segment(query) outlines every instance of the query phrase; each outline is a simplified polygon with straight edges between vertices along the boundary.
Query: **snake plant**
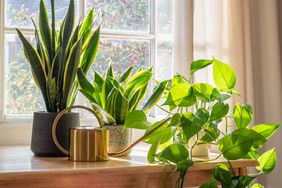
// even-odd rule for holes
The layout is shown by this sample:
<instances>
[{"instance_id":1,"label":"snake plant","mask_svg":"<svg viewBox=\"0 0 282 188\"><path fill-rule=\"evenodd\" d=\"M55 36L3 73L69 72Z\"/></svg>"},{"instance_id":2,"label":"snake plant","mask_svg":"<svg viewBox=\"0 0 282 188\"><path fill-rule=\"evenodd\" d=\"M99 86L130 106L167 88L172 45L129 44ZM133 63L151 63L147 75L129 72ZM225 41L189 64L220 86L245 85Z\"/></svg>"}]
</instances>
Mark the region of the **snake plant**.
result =
<instances>
[{"instance_id":1,"label":"snake plant","mask_svg":"<svg viewBox=\"0 0 282 188\"><path fill-rule=\"evenodd\" d=\"M26 38L18 28L16 30L24 48L24 53L31 67L31 71L34 79L41 92L48 112L57 112L73 104L77 94L78 88L78 83L76 77L78 66L85 75L88 71L96 56L100 37L100 25L93 32L92 29L95 21L94 10L90 10L88 14L83 21L75 25L75 17L74 0L71 0L66 14L58 31L55 25L55 4L54 0L51 0L51 15L52 20L50 25L48 13L44 1L41 0L39 7L39 30L34 22L36 44L35 48Z\"/></svg>"},{"instance_id":2,"label":"snake plant","mask_svg":"<svg viewBox=\"0 0 282 188\"><path fill-rule=\"evenodd\" d=\"M125 70L122 74L115 76L113 68L111 63L106 71L106 72L104 77L95 71L94 76L94 80L92 84L88 81L82 69L78 68L78 79L80 87L80 92L88 99L92 106L93 110L97 113L99 117L106 125L123 124L128 113L133 111L139 108L141 100L143 99L147 91L148 85L153 73L151 68L147 70L139 69L136 73L132 74L134 67L132 66ZM158 101L165 90L167 83L162 81L155 89L152 95L150 96L141 109L145 112L149 111Z\"/></svg>"}]
</instances>

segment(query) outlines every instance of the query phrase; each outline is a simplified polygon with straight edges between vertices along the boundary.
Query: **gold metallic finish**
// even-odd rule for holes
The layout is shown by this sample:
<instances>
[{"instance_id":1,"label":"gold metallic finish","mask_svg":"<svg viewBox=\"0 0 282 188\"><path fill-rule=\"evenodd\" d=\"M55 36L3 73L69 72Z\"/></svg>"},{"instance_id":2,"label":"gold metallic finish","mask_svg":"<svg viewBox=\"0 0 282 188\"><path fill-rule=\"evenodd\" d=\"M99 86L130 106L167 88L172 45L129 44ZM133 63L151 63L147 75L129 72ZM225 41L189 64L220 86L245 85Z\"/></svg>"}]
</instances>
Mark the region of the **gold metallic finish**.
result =
<instances>
[{"instance_id":1,"label":"gold metallic finish","mask_svg":"<svg viewBox=\"0 0 282 188\"><path fill-rule=\"evenodd\" d=\"M97 114L93 110L89 108L84 106L77 105L75 106L69 107L59 112L54 121L52 127L52 134L53 140L56 146L65 154L69 156L69 160L73 161L82 162L94 162L105 161L109 160L109 156L120 156L127 151L133 147L144 139L162 126L171 119L169 117L162 121L159 125L155 127L151 130L146 133L140 138L123 150L118 152L113 153L109 153L109 130L103 127L103 122L100 121ZM59 143L57 139L56 132L56 127L59 120L65 112L66 112L74 108L79 108L84 109L90 111L98 120L100 125L101 126L97 128L93 127L79 127L70 129L70 147L68 151L62 147Z\"/></svg>"},{"instance_id":2,"label":"gold metallic finish","mask_svg":"<svg viewBox=\"0 0 282 188\"><path fill-rule=\"evenodd\" d=\"M77 128L72 128L70 131L70 150L69 159L73 161L105 161L109 160L108 150L109 134L109 130L105 128L83 127L79 127Z\"/></svg>"}]
</instances>

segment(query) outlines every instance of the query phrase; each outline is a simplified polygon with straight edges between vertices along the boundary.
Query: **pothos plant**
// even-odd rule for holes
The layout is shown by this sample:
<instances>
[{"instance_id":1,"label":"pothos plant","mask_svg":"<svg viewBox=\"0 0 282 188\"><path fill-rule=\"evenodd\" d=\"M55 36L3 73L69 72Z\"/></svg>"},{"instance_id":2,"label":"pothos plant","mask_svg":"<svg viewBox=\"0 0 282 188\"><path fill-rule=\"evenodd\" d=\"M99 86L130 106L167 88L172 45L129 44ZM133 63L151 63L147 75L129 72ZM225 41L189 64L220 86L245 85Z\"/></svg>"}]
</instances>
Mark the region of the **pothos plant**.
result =
<instances>
[{"instance_id":1,"label":"pothos plant","mask_svg":"<svg viewBox=\"0 0 282 188\"><path fill-rule=\"evenodd\" d=\"M126 117L128 113L136 110L137 109L142 109L141 116L148 111L158 102L166 88L166 84L161 84L157 87L155 91L141 107L140 103L146 94L149 83L152 76L152 67L147 70L141 68L134 73L133 74L134 66L132 66L127 69L122 73L118 75L115 74L112 64L110 64L105 73L104 76L100 75L98 72L94 72L93 83L88 81L82 69L78 69L78 79L80 87L80 91L89 101L93 109L97 114L100 121L107 125L123 125ZM139 124L139 126L135 126L135 128L142 129L146 128L148 126Z\"/></svg>"},{"instance_id":2,"label":"pothos plant","mask_svg":"<svg viewBox=\"0 0 282 188\"><path fill-rule=\"evenodd\" d=\"M262 154L258 151L263 145L276 131L280 124L261 124L250 127L250 124L253 118L253 111L250 105L237 103L232 110L227 100L233 95L240 95L235 89L236 79L235 73L230 66L216 59L202 60L193 61L190 68L190 77L189 81L177 73L171 80L167 80L167 85L164 97L165 101L161 107L171 118L164 126L152 134L144 141L151 145L147 157L148 161L152 163L156 162L174 165L179 174L179 178L175 184L176 188L183 187L184 179L187 170L197 161L193 159L193 151L196 146L203 144L212 144L218 147L220 152L216 158L209 160L214 160L222 156L228 161L228 167L223 164L219 164L215 169L210 181L200 187L204 188L207 187L212 188L217 186L216 180L221 183L223 188L244 188L250 186L252 180L258 175L265 173L270 173L275 166L276 162L276 153L274 148ZM259 163L258 170L260 171L256 175L238 176L234 171L231 160L243 159L257 159ZM213 78L215 87L207 83L194 83L192 80L193 74L199 70L212 65L213 65ZM133 127L139 124L147 124L146 132L150 130L159 123L149 124L144 113L142 118L136 119L137 114L142 113L139 111L134 111L128 114L125 123L125 127ZM196 137L192 144L188 144L192 137ZM235 126L232 131L227 130L229 126ZM200 131L204 131L204 135L200 136ZM164 106L168 106L168 110L163 109ZM259 187L259 183L252 186Z\"/></svg>"},{"instance_id":3,"label":"pothos plant","mask_svg":"<svg viewBox=\"0 0 282 188\"><path fill-rule=\"evenodd\" d=\"M57 112L64 109L69 106L73 105L78 91L78 83L76 77L78 66L86 74L88 71L96 56L99 44L100 34L100 25L92 31L95 20L94 11L92 8L84 20L83 20L75 26L75 5L74 0L70 0L69 7L60 27L58 31L56 28L55 17L55 0L51 0L51 25L49 19L48 12L45 5L44 0L40 0L39 13L39 30L34 22L36 44L35 47L29 42L19 29L16 30L24 48L24 53L31 67L31 71L34 79L42 94L47 112Z\"/></svg>"}]
</instances>

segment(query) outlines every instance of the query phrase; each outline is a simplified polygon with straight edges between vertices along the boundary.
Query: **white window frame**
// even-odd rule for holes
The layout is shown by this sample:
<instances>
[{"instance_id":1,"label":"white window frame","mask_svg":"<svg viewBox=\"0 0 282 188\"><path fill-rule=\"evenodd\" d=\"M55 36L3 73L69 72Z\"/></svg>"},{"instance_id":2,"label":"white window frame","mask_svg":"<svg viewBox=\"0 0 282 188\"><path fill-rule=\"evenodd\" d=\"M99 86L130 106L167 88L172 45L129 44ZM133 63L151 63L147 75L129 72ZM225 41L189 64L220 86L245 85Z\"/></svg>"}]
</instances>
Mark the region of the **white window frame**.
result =
<instances>
[{"instance_id":1,"label":"white window frame","mask_svg":"<svg viewBox=\"0 0 282 188\"><path fill-rule=\"evenodd\" d=\"M4 109L5 107L5 93L4 95L5 87L5 65L4 38L5 34L17 34L13 27L5 27L5 0L0 0L0 60L0 120L0 145L27 145L30 143L31 131L32 117L5 117ZM156 30L156 0L149 0L150 18L150 28L149 33L141 32L112 31L101 31L101 38L121 39L146 40L150 42L150 60L149 65L155 65L157 61L157 39L167 39L164 41L172 41L172 35L160 34L157 37ZM86 0L77 0L77 11L78 9L77 19L85 17ZM29 34L34 35L34 29L20 28L24 34ZM80 101L83 102L84 98L80 97ZM85 119L81 122L88 122ZM17 140L12 140L13 136ZM169 38L171 40L166 40ZM156 71L156 69L153 70Z\"/></svg>"}]
</instances>

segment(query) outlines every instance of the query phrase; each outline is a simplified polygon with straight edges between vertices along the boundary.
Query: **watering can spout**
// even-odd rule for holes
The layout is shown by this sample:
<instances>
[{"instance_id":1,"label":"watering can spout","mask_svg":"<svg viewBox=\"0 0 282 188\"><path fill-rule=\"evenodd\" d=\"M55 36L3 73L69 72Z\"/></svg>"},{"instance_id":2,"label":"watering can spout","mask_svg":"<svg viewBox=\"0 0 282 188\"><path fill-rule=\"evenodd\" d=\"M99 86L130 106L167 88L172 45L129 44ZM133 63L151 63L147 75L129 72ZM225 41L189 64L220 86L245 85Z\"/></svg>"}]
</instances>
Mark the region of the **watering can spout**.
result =
<instances>
[{"instance_id":1,"label":"watering can spout","mask_svg":"<svg viewBox=\"0 0 282 188\"><path fill-rule=\"evenodd\" d=\"M103 127L103 123L95 112L91 109L87 107L79 105L75 105L67 108L58 113L53 123L52 128L52 133L53 141L60 151L69 156L69 160L74 161L91 161L96 162L101 161L105 161L109 160L109 156L113 156L117 157L122 155L158 129L171 119L169 117L160 122L158 126L155 127L151 130L147 132L140 138L119 152L109 153L109 131L107 128ZM64 113L69 111L74 108L78 108L87 110L93 114L97 119L101 127L83 127L71 128L69 133L70 135L70 145L69 150L67 150L61 146L57 139L56 130L57 124L59 120L63 115Z\"/></svg>"}]
</instances>

